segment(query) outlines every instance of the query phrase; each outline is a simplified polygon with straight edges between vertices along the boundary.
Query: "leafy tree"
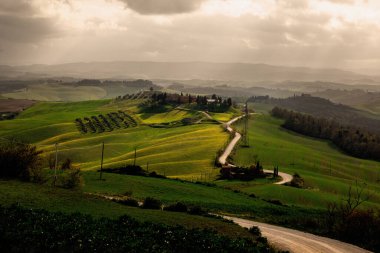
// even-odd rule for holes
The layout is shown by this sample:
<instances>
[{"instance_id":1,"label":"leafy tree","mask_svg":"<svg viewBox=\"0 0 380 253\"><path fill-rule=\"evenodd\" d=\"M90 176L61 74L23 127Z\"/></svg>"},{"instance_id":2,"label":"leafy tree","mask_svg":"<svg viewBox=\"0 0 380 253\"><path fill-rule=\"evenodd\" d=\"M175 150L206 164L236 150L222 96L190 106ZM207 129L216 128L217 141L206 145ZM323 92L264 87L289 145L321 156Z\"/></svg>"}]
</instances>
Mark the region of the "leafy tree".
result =
<instances>
[{"instance_id":1,"label":"leafy tree","mask_svg":"<svg viewBox=\"0 0 380 253\"><path fill-rule=\"evenodd\" d=\"M0 178L19 178L25 180L33 180L33 179L40 168L41 162L42 161L41 156L42 151L38 151L36 147L30 144L19 142L14 140L10 140L0 145Z\"/></svg>"},{"instance_id":2,"label":"leafy tree","mask_svg":"<svg viewBox=\"0 0 380 253\"><path fill-rule=\"evenodd\" d=\"M59 175L58 180L57 186L62 188L69 189L77 189L81 187L83 183L83 181L80 170L79 168L72 168Z\"/></svg>"}]
</instances>

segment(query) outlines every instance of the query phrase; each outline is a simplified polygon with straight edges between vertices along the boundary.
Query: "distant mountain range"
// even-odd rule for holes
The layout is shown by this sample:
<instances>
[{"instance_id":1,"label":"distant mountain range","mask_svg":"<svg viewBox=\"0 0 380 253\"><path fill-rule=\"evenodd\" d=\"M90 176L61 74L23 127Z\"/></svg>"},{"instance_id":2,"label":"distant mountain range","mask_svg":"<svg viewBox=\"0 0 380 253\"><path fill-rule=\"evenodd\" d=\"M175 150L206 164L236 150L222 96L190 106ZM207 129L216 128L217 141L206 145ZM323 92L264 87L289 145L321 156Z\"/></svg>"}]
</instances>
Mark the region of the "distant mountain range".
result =
<instances>
[{"instance_id":1,"label":"distant mountain range","mask_svg":"<svg viewBox=\"0 0 380 253\"><path fill-rule=\"evenodd\" d=\"M194 79L207 80L258 82L305 81L315 81L370 84L376 84L380 83L380 77L370 76L337 69L315 69L303 67L293 67L275 66L263 64L235 63L184 62L105 62L73 63L54 65L0 66L0 79L31 79L57 77L91 78L104 79L133 79L137 78L152 79L189 80Z\"/></svg>"}]
</instances>

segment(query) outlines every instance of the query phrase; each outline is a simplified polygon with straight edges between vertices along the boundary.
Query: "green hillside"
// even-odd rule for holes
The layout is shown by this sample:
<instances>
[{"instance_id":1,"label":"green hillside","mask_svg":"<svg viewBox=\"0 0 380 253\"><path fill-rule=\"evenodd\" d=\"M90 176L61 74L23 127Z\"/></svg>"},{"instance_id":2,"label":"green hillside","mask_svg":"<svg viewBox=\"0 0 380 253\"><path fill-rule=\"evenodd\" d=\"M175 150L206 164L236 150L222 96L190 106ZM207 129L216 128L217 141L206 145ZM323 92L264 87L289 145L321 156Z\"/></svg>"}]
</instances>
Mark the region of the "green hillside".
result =
<instances>
[{"instance_id":1,"label":"green hillside","mask_svg":"<svg viewBox=\"0 0 380 253\"><path fill-rule=\"evenodd\" d=\"M95 100L109 98L114 98L122 94L132 94L140 92L145 87L131 87L122 83L105 83L102 85L98 85L90 83L86 84L78 84L77 82L71 83L34 83L33 81L30 83L26 82L24 85L22 82L20 86L10 85L7 83L2 83L3 87L2 97L18 99L26 99L42 101L76 101Z\"/></svg>"},{"instance_id":2,"label":"green hillside","mask_svg":"<svg viewBox=\"0 0 380 253\"><path fill-rule=\"evenodd\" d=\"M142 100L125 100L117 102L110 100L95 100L97 101L75 102L70 103L54 102L39 103L23 112L14 120L0 121L0 137L10 138L15 137L35 144L44 151L47 157L55 151L54 143L58 143L58 156L60 161L69 158L83 170L98 169L100 165L101 143L105 142L104 167L113 167L120 166L133 162L135 147L137 151L137 163L145 167L149 162L149 169L168 176L179 177L199 177L201 173L217 173L213 170L213 163L216 153L227 141L228 136L218 124L207 123L165 128L153 128L148 125L154 123L166 123L187 118L201 118L205 116L196 111L187 111L171 108L166 112L157 114L151 113L139 113L139 105ZM115 128L111 131L106 129L101 133L80 133L73 121L77 118L83 118L120 111L126 112L138 123L137 127Z\"/></svg>"},{"instance_id":3,"label":"green hillside","mask_svg":"<svg viewBox=\"0 0 380 253\"><path fill-rule=\"evenodd\" d=\"M231 188L237 189L266 198L278 199L285 203L313 207L326 207L327 201L340 201L347 193L349 185L355 185L355 180L362 184L366 184L371 196L367 205L372 206L380 206L380 163L373 161L360 159L349 156L340 151L332 144L327 141L312 138L297 134L290 131L286 130L281 127L282 121L263 114L254 114L249 121L249 132L250 148L239 147L233 157L235 163L239 165L248 165L253 163L257 159L263 163L265 169L273 169L273 166L278 165L281 171L292 174L298 172L305 180L305 189L299 189L290 187L274 185L256 185L253 183L223 183ZM238 129L242 128L241 122L236 125Z\"/></svg>"},{"instance_id":4,"label":"green hillside","mask_svg":"<svg viewBox=\"0 0 380 253\"><path fill-rule=\"evenodd\" d=\"M7 206L17 203L19 207L38 209L43 209L54 212L73 213L78 212L84 214L90 215L96 218L106 217L115 219L123 215L127 215L143 222L148 221L148 222L161 223L172 226L181 225L190 228L206 228L215 230L222 234L232 237L250 237L249 233L237 225L220 221L220 220L182 213L165 212L158 210L152 210L126 206L81 192L56 188L49 186L43 186L35 184L16 181L6 181L0 180L0 189L3 194L0 195L0 205Z\"/></svg>"}]
</instances>

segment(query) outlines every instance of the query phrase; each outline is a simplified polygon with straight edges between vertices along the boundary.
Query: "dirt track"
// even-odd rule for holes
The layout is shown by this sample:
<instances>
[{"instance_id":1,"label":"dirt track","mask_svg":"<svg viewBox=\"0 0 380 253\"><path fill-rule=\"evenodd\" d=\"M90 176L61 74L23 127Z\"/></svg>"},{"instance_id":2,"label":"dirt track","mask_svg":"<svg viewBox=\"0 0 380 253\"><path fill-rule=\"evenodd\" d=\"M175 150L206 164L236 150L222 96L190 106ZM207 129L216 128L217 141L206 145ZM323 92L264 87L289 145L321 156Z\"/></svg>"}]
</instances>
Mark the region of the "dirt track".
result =
<instances>
[{"instance_id":1,"label":"dirt track","mask_svg":"<svg viewBox=\"0 0 380 253\"><path fill-rule=\"evenodd\" d=\"M366 253L371 252L353 245L328 238L314 235L296 230L281 227L267 224L239 218L224 216L224 218L231 220L243 227L249 228L253 226L259 227L261 231L263 236L266 237L271 244L283 250L288 250L294 253L330 253L328 252L337 253Z\"/></svg>"},{"instance_id":2,"label":"dirt track","mask_svg":"<svg viewBox=\"0 0 380 253\"><path fill-rule=\"evenodd\" d=\"M228 145L221 156L219 157L219 161L222 165L226 164L226 161L228 157L240 139L241 138L241 134L237 132L235 132L235 136L234 137ZM240 116L233 119L226 123L226 128L230 133L234 131L233 130L230 126L230 125L238 120L244 116Z\"/></svg>"},{"instance_id":3,"label":"dirt track","mask_svg":"<svg viewBox=\"0 0 380 253\"><path fill-rule=\"evenodd\" d=\"M227 159L240 139L241 138L241 134L237 132L235 132L235 136L234 137L228 145L221 156L219 158L219 162L223 165L227 163ZM283 184L287 183L291 181L293 177L289 174L281 172L279 172L279 176L283 179L280 181L273 184ZM245 116L240 116L233 119L226 123L226 128L231 134L233 131L232 127L231 129L231 124L232 124L243 117ZM271 173L274 171L268 170L264 170L265 173ZM234 166L235 165L229 164L230 166Z\"/></svg>"},{"instance_id":4,"label":"dirt track","mask_svg":"<svg viewBox=\"0 0 380 253\"><path fill-rule=\"evenodd\" d=\"M224 216L224 218L232 220L240 226L248 228L255 226L259 227L263 236L267 238L271 244L282 250L288 250L294 253L330 253L328 252L337 253L366 253L371 252L353 245L328 238L322 237L307 233L295 230L272 225L234 217ZM235 136L219 158L219 162L222 164L226 164L227 157L229 156L235 146L241 138L241 134L235 131ZM291 181L293 177L290 174L279 172L279 176L281 176L282 180L274 184L284 184ZM244 116L239 116L226 123L227 130L232 133L233 129L229 126ZM265 173L271 173L274 171L268 170L264 170ZM235 165L229 164L229 165L233 166Z\"/></svg>"}]
</instances>

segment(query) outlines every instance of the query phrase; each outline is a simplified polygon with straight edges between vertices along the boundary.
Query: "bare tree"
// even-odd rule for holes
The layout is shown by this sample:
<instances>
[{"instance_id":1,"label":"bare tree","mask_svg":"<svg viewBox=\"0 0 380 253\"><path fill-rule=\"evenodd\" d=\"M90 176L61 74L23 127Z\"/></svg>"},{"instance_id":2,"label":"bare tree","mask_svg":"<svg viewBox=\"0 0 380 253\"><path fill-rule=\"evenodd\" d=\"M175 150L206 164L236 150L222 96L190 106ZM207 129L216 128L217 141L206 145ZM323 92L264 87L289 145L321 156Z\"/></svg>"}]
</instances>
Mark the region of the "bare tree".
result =
<instances>
[{"instance_id":1,"label":"bare tree","mask_svg":"<svg viewBox=\"0 0 380 253\"><path fill-rule=\"evenodd\" d=\"M350 215L363 203L369 200L370 198L370 194L366 184L365 183L361 184L360 185L356 179L355 184L355 188L353 189L352 185L350 185L348 191L346 199L344 199L344 204L341 205L341 208L346 217Z\"/></svg>"},{"instance_id":2,"label":"bare tree","mask_svg":"<svg viewBox=\"0 0 380 253\"><path fill-rule=\"evenodd\" d=\"M347 196L339 203L334 202L328 203L327 209L326 222L328 227L331 231L337 228L335 227L344 225L347 220L355 211L362 204L370 199L371 195L365 183L360 184L356 179L354 186L350 185L348 189Z\"/></svg>"}]
</instances>

